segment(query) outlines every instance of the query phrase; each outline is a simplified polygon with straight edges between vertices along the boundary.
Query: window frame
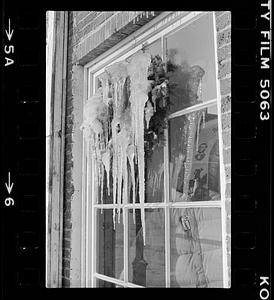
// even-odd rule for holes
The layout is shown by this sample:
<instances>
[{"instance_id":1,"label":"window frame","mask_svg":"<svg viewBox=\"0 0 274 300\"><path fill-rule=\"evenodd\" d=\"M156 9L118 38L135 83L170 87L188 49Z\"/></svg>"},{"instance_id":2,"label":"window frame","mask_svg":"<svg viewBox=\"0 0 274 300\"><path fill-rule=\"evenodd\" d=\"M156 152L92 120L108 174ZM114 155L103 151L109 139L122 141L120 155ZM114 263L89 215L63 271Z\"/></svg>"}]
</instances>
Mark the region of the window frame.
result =
<instances>
[{"instance_id":1,"label":"window frame","mask_svg":"<svg viewBox=\"0 0 274 300\"><path fill-rule=\"evenodd\" d=\"M212 14L213 18L214 50L215 54L216 94L216 98L207 100L207 101L178 111L173 113L169 116L169 120L173 119L179 116L213 105L217 105L220 170L220 200L214 201L181 202L173 203L169 202L169 160L168 129L165 130L166 138L167 143L164 148L164 202L152 203L145 203L144 208L163 208L165 212L165 273L166 287L170 287L170 234L168 231L170 228L170 214L169 212L171 207L217 207L221 208L223 269L223 287L228 288L228 271L227 258L226 235L225 185L225 173L223 159L222 125L221 118L221 102L220 83L218 77L217 42L215 12L177 12L165 14L161 17L159 22L148 25L145 31L138 35L139 29L133 36L133 40L125 45L113 50L111 54L98 60L95 64L92 62L84 66L84 95L83 104L94 93L96 77L103 72L106 66L125 59L142 48L144 42L150 44L161 38L161 47L163 60L166 61L165 50L165 40L168 36L185 27L206 14ZM128 282L128 238L124 238L124 258L125 282L96 272L96 258L94 254L96 247L95 243L96 237L96 209L101 208L112 208L116 206L112 204L94 204L94 180L92 180L92 168L94 168L90 157L86 158L86 146L83 138L82 169L83 167L82 180L83 184L82 191L82 230L83 237L81 245L81 285L88 287L95 287L97 279L105 280L124 287L144 287ZM128 209L132 208L132 204L122 204L123 208L124 237L128 237L128 225ZM140 207L136 203L135 208Z\"/></svg>"}]
</instances>

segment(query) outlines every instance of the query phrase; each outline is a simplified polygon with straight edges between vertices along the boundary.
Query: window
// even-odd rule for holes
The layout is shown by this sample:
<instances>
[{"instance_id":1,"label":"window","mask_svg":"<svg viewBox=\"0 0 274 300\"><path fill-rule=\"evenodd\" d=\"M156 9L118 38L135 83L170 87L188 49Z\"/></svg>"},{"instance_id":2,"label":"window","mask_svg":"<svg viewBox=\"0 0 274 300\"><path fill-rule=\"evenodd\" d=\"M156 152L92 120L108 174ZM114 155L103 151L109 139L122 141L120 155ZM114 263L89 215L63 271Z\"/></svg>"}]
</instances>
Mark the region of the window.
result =
<instances>
[{"instance_id":1,"label":"window","mask_svg":"<svg viewBox=\"0 0 274 300\"><path fill-rule=\"evenodd\" d=\"M86 284L90 286L107 287L227 287L227 271L226 260L224 204L223 187L223 169L219 154L221 150L220 135L220 98L218 88L216 56L216 38L214 14L210 13L190 13L178 18L173 22L162 24L156 34L149 29L131 44L125 46L95 65L86 67L87 92L86 99L100 87L99 75L103 72L105 67L117 62L129 58L146 44L147 51L153 55L159 54L165 62L177 67L170 74L170 83L173 87L170 97L172 105L168 119L168 127L165 131L166 142L164 147L154 151L150 160L146 160L145 205L146 243L143 242L140 203L132 204L132 191L127 203L122 204L119 223L117 214L113 215L114 206L111 195L103 188L102 204L96 201L94 174L95 168L90 158L84 159L86 186L84 194L87 203L85 217L82 221L87 223L85 247L87 251L85 255L85 269L88 274Z\"/></svg>"}]
</instances>

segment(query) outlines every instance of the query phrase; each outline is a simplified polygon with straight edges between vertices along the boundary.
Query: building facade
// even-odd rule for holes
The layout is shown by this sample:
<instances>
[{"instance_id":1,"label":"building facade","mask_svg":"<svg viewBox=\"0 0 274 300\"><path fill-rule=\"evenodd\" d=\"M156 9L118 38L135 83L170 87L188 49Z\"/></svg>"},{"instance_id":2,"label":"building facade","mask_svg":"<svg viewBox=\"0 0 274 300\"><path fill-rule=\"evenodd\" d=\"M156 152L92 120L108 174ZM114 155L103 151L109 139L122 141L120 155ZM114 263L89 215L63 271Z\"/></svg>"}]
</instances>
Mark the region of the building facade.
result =
<instances>
[{"instance_id":1,"label":"building facade","mask_svg":"<svg viewBox=\"0 0 274 300\"><path fill-rule=\"evenodd\" d=\"M48 146L47 245L47 287L133 287L137 286L192 287L230 287L231 225L231 39L231 13L227 11L209 12L197 12L179 11L173 12L79 11L61 12L48 12L47 20L47 91L49 134ZM168 142L164 147L163 159L153 156L151 170L146 178L146 189L152 199L146 209L146 245L137 240L137 225L131 222L133 207L122 205L124 220L113 228L107 211L100 214L99 210L104 210L103 206L96 207L94 200L95 177L81 126L85 118L85 103L96 93L100 76L106 68L118 62L125 61L144 49L153 56L160 56L164 63L171 62L182 69L169 75L170 82L176 83L175 96L170 94L175 103L171 110L168 126ZM195 136L196 165L192 162L194 191L191 204L173 205L177 198L172 189L179 193L179 185L181 171L176 167L180 162L176 155L181 151L188 157L186 150L178 143L178 135L183 131L187 116L196 112L201 118L200 137ZM180 228L188 223L172 223L172 212L177 209L186 209L197 222L198 239L192 231L192 246L187 246L182 241L190 240ZM181 107L178 101L185 88L183 80L192 91L199 76L194 77L194 66L198 66L204 72L194 92L201 101ZM203 260L200 264L194 259L195 253L184 248L197 246ZM195 182L206 181L199 195ZM182 70L191 70L190 80ZM214 269L213 262L220 261L220 265ZM202 274L193 272L193 268L200 269ZM215 129L215 136L209 136ZM108 210L113 211L110 203ZM206 157L206 164L201 164ZM158 186L153 180L158 180Z\"/></svg>"}]
</instances>

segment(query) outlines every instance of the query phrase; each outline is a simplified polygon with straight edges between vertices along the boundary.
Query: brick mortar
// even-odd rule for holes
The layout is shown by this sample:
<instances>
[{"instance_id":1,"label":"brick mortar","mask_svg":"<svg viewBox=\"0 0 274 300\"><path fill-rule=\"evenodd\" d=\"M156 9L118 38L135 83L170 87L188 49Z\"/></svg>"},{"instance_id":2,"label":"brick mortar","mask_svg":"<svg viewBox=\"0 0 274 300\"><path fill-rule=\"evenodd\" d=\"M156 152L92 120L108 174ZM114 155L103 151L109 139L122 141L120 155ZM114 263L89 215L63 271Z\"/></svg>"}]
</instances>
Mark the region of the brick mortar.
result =
<instances>
[{"instance_id":1,"label":"brick mortar","mask_svg":"<svg viewBox=\"0 0 274 300\"><path fill-rule=\"evenodd\" d=\"M96 16L95 18L89 21L85 20L85 22L89 22L88 23L84 25L85 26L79 28L79 31L84 31L90 24L95 23L92 27L91 31L92 31L96 30L96 26L98 26L98 27L102 25L112 17L113 17L114 14L115 16L115 12L110 12L108 13L113 13L105 19L103 20L105 21L103 21L97 25L96 23L96 19L98 19L101 15L101 14ZM77 27L81 24L80 23L76 25L78 26ZM85 19L87 19L88 16L87 15ZM84 23L84 20L83 21Z\"/></svg>"},{"instance_id":2,"label":"brick mortar","mask_svg":"<svg viewBox=\"0 0 274 300\"><path fill-rule=\"evenodd\" d=\"M92 30L87 34L83 35L77 42L78 43L73 44L73 46L79 45L85 41L85 39L87 39L99 31L104 27L106 27L108 22L112 22L110 21L116 17L114 16L121 15L121 12L117 12L108 18L98 26L94 29L90 29ZM94 20L92 20L92 21L85 25L78 33L82 32L84 29L85 28L91 25ZM129 23L135 18L131 18L133 19L127 23ZM118 31L120 28L117 30ZM123 11L122 13L124 13Z\"/></svg>"},{"instance_id":3,"label":"brick mortar","mask_svg":"<svg viewBox=\"0 0 274 300\"><path fill-rule=\"evenodd\" d=\"M228 25L225 27L219 30L217 30L217 33L220 34L227 30L228 29L232 30L231 29L231 25L232 24ZM220 46L219 48L221 48Z\"/></svg>"}]
</instances>

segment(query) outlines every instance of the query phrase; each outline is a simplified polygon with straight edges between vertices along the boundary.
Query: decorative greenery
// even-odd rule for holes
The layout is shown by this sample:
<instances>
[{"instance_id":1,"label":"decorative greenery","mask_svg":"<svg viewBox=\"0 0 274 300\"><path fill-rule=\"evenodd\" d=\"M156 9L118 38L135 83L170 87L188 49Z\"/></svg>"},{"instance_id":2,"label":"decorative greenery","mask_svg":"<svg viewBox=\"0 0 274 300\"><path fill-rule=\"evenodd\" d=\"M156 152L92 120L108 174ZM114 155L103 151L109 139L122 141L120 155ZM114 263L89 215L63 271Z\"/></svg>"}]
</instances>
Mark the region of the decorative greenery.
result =
<instances>
[{"instance_id":1,"label":"decorative greenery","mask_svg":"<svg viewBox=\"0 0 274 300\"><path fill-rule=\"evenodd\" d=\"M151 82L151 89L148 94L149 98L145 106L151 105L153 106L154 112L150 120L148 128L145 129L145 151L147 158L150 158L155 148L164 146L166 141L164 132L167 127L167 118L171 103L170 102L170 89L168 73L166 72L165 67L166 67L159 55L157 55L151 58L151 64L148 70L148 78Z\"/></svg>"}]
</instances>

